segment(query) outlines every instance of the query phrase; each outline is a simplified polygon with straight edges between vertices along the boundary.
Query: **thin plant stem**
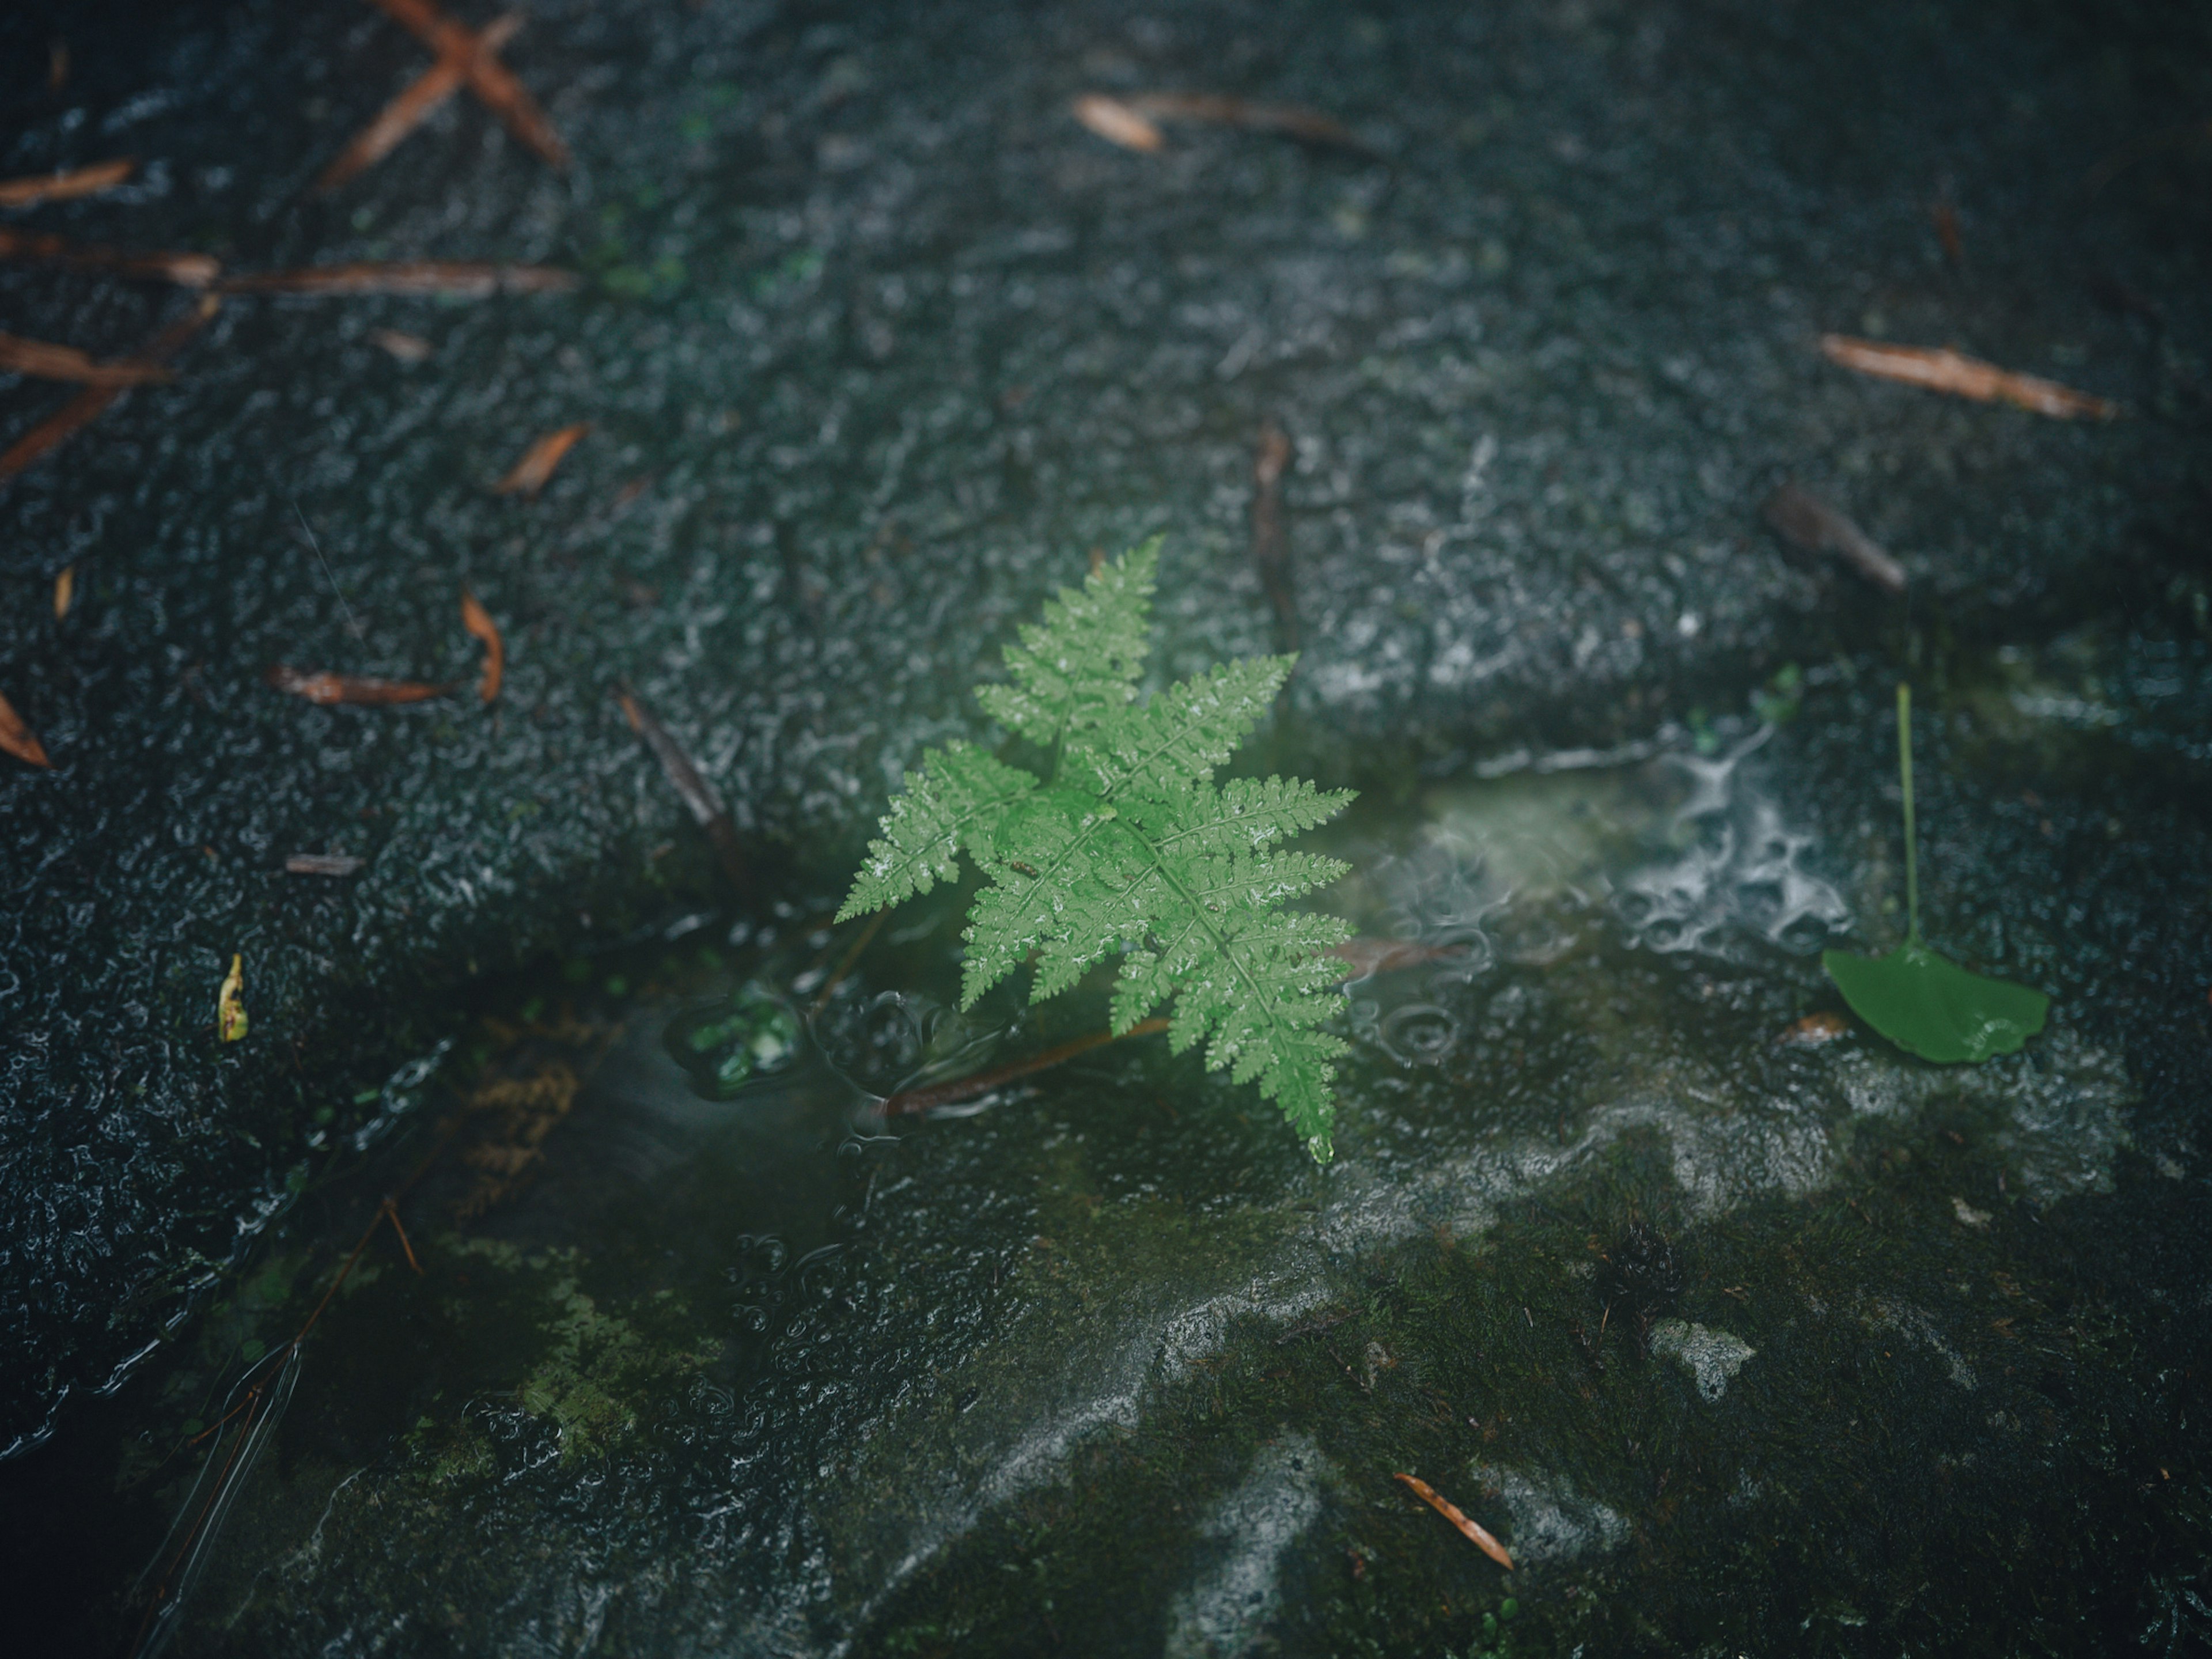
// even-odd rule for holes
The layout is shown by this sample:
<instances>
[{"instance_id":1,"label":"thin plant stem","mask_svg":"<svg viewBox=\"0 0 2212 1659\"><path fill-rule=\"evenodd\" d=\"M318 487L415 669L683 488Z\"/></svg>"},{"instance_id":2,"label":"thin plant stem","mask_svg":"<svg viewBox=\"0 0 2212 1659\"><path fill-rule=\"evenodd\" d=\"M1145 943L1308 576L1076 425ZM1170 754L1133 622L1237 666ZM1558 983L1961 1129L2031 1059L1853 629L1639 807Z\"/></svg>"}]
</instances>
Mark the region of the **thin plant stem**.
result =
<instances>
[{"instance_id":1,"label":"thin plant stem","mask_svg":"<svg viewBox=\"0 0 2212 1659\"><path fill-rule=\"evenodd\" d=\"M1898 740L1903 801L1908 917L1908 945L1917 946L1920 941L1917 917L1917 848L1911 732L1911 696L1909 684L1899 683L1897 691Z\"/></svg>"}]
</instances>

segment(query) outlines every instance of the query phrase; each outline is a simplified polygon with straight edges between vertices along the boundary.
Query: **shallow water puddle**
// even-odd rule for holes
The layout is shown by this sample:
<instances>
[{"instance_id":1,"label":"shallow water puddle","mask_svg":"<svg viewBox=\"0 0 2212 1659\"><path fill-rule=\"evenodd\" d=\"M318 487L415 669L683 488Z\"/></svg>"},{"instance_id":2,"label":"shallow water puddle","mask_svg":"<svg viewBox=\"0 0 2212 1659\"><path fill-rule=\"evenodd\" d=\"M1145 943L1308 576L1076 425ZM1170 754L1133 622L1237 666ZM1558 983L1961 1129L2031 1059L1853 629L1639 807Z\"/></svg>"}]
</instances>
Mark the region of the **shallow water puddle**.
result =
<instances>
[{"instance_id":1,"label":"shallow water puddle","mask_svg":"<svg viewBox=\"0 0 2212 1659\"><path fill-rule=\"evenodd\" d=\"M401 1199L419 1277L387 1238L363 1257L304 1354L298 1388L174 1631L178 1652L603 1644L659 1653L908 1651L1424 1651L1474 1642L1512 1596L1514 1651L1753 1638L1781 1617L1814 1648L1877 1627L1918 1646L1948 1639L1960 1602L1920 1588L1938 1568L2028 1569L2012 1517L2084 1455L2079 1425L2136 1389L2160 1273L2113 1300L2067 1218L2118 1189L2148 1215L2128 1122L2138 1088L2114 1047L2064 1020L2026 1052L1971 1071L1923 1066L1863 1032L1784 1041L1807 1012L1835 1006L1813 953L1879 915L1887 867L1841 856L1822 830L1817 757L1748 730L1717 752L1544 765L1431 790L1412 814L1353 820L1336 844L1358 872L1332 896L1367 936L1401 947L1351 984L1339 1160L1316 1170L1263 1103L1139 1038L913 1123L872 1113L884 1095L1019 1058L1103 1019L1103 998L1031 1012L1011 993L955 1013L955 902L853 950L856 932L688 933L495 993L438 1109L419 1109L378 1173L329 1188L139 1395L122 1455L123 1505L144 1515L182 1506L208 1401L294 1328L331 1271L314 1217L356 1231L367 1194L421 1170ZM1504 1575L1390 1481L1413 1471L1508 1543L1517 1569ZM2175 1206L2184 1183L2153 1175L2149 1207Z\"/></svg>"}]
</instances>

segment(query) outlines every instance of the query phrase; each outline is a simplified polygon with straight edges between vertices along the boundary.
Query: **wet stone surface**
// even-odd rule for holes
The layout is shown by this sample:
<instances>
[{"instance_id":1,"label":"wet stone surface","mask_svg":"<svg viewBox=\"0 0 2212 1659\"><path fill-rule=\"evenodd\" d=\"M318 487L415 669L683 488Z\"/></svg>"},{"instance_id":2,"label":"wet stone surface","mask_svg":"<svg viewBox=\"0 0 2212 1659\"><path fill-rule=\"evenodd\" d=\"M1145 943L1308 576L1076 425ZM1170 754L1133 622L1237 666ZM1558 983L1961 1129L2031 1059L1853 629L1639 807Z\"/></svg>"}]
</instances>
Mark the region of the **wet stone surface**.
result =
<instances>
[{"instance_id":1,"label":"wet stone surface","mask_svg":"<svg viewBox=\"0 0 2212 1659\"><path fill-rule=\"evenodd\" d=\"M542 5L507 53L577 151L557 177L463 100L334 199L305 193L334 148L428 59L373 10L333 2L77 15L69 88L9 81L9 174L133 152L144 182L25 220L80 240L210 251L239 268L386 257L542 260L584 275L576 294L475 302L233 301L183 360L0 500L0 684L57 763L0 771L0 1445L58 1437L0 1470L13 1571L92 1649L127 1645L139 1565L183 1558L199 1575L165 1636L182 1651L1464 1651L1513 1596L1513 1650L1934 1651L2204 1638L2203 1155L2212 643L2203 156L2177 145L2087 191L2093 160L2202 112L2212 52L2188 16L1577 5L1341 9ZM1165 672L1275 642L1248 544L1255 442L1271 417L1294 444L1283 495L1304 661L1262 762L1367 791L1339 905L1431 957L1352 988L1338 1164L1313 1170L1263 1103L1133 1042L941 1122L887 1132L862 1109L926 1066L945 1076L1086 1030L1098 1007L952 1018L951 908L898 917L815 1010L852 936L810 933L902 768L929 741L985 732L964 692L1001 641L1092 550L1163 529ZM1910 1064L1870 1036L1778 1041L1833 998L1813 952L1893 943L1899 872L1884 697L1901 672L1923 697L1923 879L1932 943L2059 999L2031 1049L1968 1074ZM202 1553L159 1551L240 1371L296 1331L386 1192L426 1169L402 1203L421 1276L381 1234L319 1324L228 1520ZM2128 420L2070 425L1848 376L1814 349L1828 329L1960 349L2127 402ZM1183 126L1151 158L1109 149L1066 116L1077 91L1213 86L1337 113L1374 157ZM127 356L181 301L87 276L2 268L11 331ZM1757 508L1785 475L1828 495L1907 565L1909 603L1784 554ZM612 694L629 684L730 803L763 888L743 912ZM314 708L262 683L276 663L463 683L455 697L407 708ZM1388 1478L1428 1478L1516 1549L1509 1581ZM534 503L489 491L537 434L593 426ZM464 584L505 630L507 685L478 706ZM215 993L233 951L246 957L248 1040L216 1042ZM0 21L8 62L45 64L47 19ZM1948 263L1925 205L1956 200L1969 260ZM295 851L363 859L342 881L282 873ZM61 399L27 381L9 391L12 435ZM381 328L431 343L412 364L373 343ZM51 577L74 564L77 607L52 620Z\"/></svg>"}]
</instances>

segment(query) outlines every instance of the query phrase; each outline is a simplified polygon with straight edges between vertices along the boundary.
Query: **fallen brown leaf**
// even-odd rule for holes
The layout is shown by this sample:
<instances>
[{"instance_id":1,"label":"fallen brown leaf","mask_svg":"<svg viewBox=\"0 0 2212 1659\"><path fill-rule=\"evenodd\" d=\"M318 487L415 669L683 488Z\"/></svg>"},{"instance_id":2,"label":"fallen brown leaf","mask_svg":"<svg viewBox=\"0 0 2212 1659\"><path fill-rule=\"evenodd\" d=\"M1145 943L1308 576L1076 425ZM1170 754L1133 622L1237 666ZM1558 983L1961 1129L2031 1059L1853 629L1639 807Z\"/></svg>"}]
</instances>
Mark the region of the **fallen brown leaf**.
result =
<instances>
[{"instance_id":1,"label":"fallen brown leaf","mask_svg":"<svg viewBox=\"0 0 2212 1659\"><path fill-rule=\"evenodd\" d=\"M1908 583L1905 571L1888 553L1862 532L1845 514L1792 482L1776 490L1762 506L1762 514L1768 525L1786 540L1808 553L1834 552L1867 580L1893 593L1903 592Z\"/></svg>"},{"instance_id":2,"label":"fallen brown leaf","mask_svg":"<svg viewBox=\"0 0 2212 1659\"><path fill-rule=\"evenodd\" d=\"M100 271L144 280L162 282L196 289L208 288L221 274L221 262L205 254L168 252L135 253L101 246L74 244L57 235L0 229L0 260L48 264L70 269Z\"/></svg>"},{"instance_id":3,"label":"fallen brown leaf","mask_svg":"<svg viewBox=\"0 0 2212 1659\"><path fill-rule=\"evenodd\" d=\"M46 202L71 199L104 192L121 184L132 173L136 164L131 158L120 158L46 175L39 175L0 181L0 208L26 208Z\"/></svg>"},{"instance_id":4,"label":"fallen brown leaf","mask_svg":"<svg viewBox=\"0 0 2212 1659\"><path fill-rule=\"evenodd\" d=\"M362 866L362 860L357 857L342 854L294 854L286 858L284 867L286 873L333 878L343 878L355 873Z\"/></svg>"},{"instance_id":5,"label":"fallen brown leaf","mask_svg":"<svg viewBox=\"0 0 2212 1659\"><path fill-rule=\"evenodd\" d=\"M1831 361L1855 371L1984 402L2001 402L2056 418L2113 419L2124 412L2118 404L2039 378L2011 372L1950 350L1891 345L1829 333L1821 337L1820 349Z\"/></svg>"},{"instance_id":6,"label":"fallen brown leaf","mask_svg":"<svg viewBox=\"0 0 2212 1659\"><path fill-rule=\"evenodd\" d=\"M54 615L57 623L65 619L73 605L74 585L74 564L64 566L56 577L52 599Z\"/></svg>"},{"instance_id":7,"label":"fallen brown leaf","mask_svg":"<svg viewBox=\"0 0 2212 1659\"><path fill-rule=\"evenodd\" d=\"M504 495L519 493L533 499L547 483L566 454L591 429L586 423L577 423L542 436L532 442L521 459L495 488L495 493Z\"/></svg>"},{"instance_id":8,"label":"fallen brown leaf","mask_svg":"<svg viewBox=\"0 0 2212 1659\"><path fill-rule=\"evenodd\" d=\"M1510 1571L1515 1570L1512 1559L1505 1546L1421 1480L1408 1474L1398 1473L1393 1477L1408 1486L1415 1494L1439 1513L1494 1561Z\"/></svg>"},{"instance_id":9,"label":"fallen brown leaf","mask_svg":"<svg viewBox=\"0 0 2212 1659\"><path fill-rule=\"evenodd\" d=\"M435 64L390 101L373 121L356 136L317 179L316 190L327 194L384 158L434 112L458 92L468 79L470 62L457 55L442 53ZM508 13L495 20L474 39L473 52L477 57L495 52L517 33L524 19L520 13Z\"/></svg>"},{"instance_id":10,"label":"fallen brown leaf","mask_svg":"<svg viewBox=\"0 0 2212 1659\"><path fill-rule=\"evenodd\" d=\"M550 267L461 262L417 261L412 262L356 262L233 276L220 283L221 291L230 294L285 294L322 296L374 295L448 295L481 299L501 293L560 292L573 289L578 281L573 273Z\"/></svg>"},{"instance_id":11,"label":"fallen brown leaf","mask_svg":"<svg viewBox=\"0 0 2212 1659\"><path fill-rule=\"evenodd\" d=\"M1072 105L1073 116L1085 127L1103 138L1123 148L1142 153L1154 153L1163 149L1164 138L1158 127L1124 103L1103 94L1091 94L1078 97Z\"/></svg>"},{"instance_id":12,"label":"fallen brown leaf","mask_svg":"<svg viewBox=\"0 0 2212 1659\"><path fill-rule=\"evenodd\" d=\"M325 672L308 672L280 664L272 665L264 672L265 682L278 691L301 697L319 706L353 705L378 706L411 703L446 696L452 687L423 682L401 681Z\"/></svg>"},{"instance_id":13,"label":"fallen brown leaf","mask_svg":"<svg viewBox=\"0 0 2212 1659\"><path fill-rule=\"evenodd\" d=\"M0 750L27 763L42 768L50 768L51 763L39 739L3 695L0 695Z\"/></svg>"},{"instance_id":14,"label":"fallen brown leaf","mask_svg":"<svg viewBox=\"0 0 2212 1659\"><path fill-rule=\"evenodd\" d=\"M412 364L427 360L434 352L430 343L416 336L386 328L380 328L371 331L368 337L370 342L401 362Z\"/></svg>"},{"instance_id":15,"label":"fallen brown leaf","mask_svg":"<svg viewBox=\"0 0 2212 1659\"><path fill-rule=\"evenodd\" d=\"M15 477L68 441L129 392L128 386L92 386L79 393L48 419L31 429L0 456L0 481ZM221 301L212 295L202 295L191 310L153 338L141 353L141 360L159 363L174 356L220 308Z\"/></svg>"},{"instance_id":16,"label":"fallen brown leaf","mask_svg":"<svg viewBox=\"0 0 2212 1659\"><path fill-rule=\"evenodd\" d=\"M492 52L478 50L479 36L447 16L430 0L370 0L372 3L430 47L442 60L459 61L470 88L527 146L556 168L566 168L570 155L561 136L530 94Z\"/></svg>"},{"instance_id":17,"label":"fallen brown leaf","mask_svg":"<svg viewBox=\"0 0 2212 1659\"><path fill-rule=\"evenodd\" d=\"M461 593L461 611L465 631L483 643L485 653L479 688L480 700L488 704L496 699L503 676L504 650L501 633L492 617L465 587Z\"/></svg>"},{"instance_id":18,"label":"fallen brown leaf","mask_svg":"<svg viewBox=\"0 0 2212 1659\"><path fill-rule=\"evenodd\" d=\"M0 369L33 377L100 386L127 386L170 380L170 372L160 364L142 361L96 362L77 349L0 333Z\"/></svg>"},{"instance_id":19,"label":"fallen brown leaf","mask_svg":"<svg viewBox=\"0 0 2212 1659\"><path fill-rule=\"evenodd\" d=\"M1850 1035L1850 1025L1844 1017L1833 1012L1825 1011L1808 1015L1794 1022L1784 1030L1777 1041L1784 1045L1814 1047L1821 1046Z\"/></svg>"}]
</instances>

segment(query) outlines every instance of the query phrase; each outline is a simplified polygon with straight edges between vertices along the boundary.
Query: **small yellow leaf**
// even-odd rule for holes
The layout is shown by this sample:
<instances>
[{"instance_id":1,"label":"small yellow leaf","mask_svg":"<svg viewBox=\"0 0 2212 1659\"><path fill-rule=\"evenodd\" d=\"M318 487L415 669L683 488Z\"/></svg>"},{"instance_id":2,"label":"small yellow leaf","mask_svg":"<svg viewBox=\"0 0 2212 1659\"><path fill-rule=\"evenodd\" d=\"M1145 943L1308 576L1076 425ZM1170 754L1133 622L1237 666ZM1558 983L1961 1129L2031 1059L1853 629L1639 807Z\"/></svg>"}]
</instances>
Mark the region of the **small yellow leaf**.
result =
<instances>
[{"instance_id":1,"label":"small yellow leaf","mask_svg":"<svg viewBox=\"0 0 2212 1659\"><path fill-rule=\"evenodd\" d=\"M242 1000L242 956L234 953L229 970L221 988L218 1004L218 1027L222 1042L229 1042L243 1039L248 1032L248 1017Z\"/></svg>"}]
</instances>

